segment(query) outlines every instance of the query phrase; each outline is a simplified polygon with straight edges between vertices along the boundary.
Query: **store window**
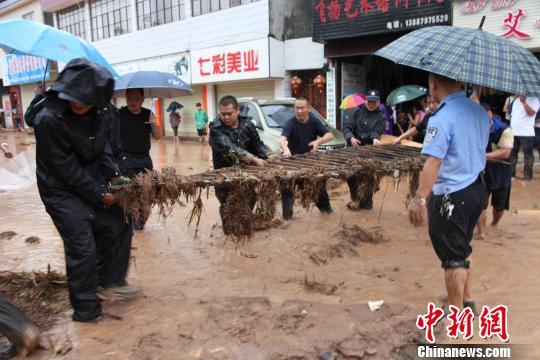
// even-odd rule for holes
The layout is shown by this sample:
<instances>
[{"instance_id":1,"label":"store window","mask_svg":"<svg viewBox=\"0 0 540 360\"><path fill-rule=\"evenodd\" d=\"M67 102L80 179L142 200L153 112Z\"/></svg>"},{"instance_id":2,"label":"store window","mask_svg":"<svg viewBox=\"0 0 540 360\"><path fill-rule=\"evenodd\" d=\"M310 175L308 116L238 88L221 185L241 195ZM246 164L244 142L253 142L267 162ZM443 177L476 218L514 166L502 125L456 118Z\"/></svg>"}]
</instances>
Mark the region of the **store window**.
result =
<instances>
[{"instance_id":1,"label":"store window","mask_svg":"<svg viewBox=\"0 0 540 360\"><path fill-rule=\"evenodd\" d=\"M22 15L22 18L28 20L34 20L34 13L33 11Z\"/></svg>"},{"instance_id":2,"label":"store window","mask_svg":"<svg viewBox=\"0 0 540 360\"><path fill-rule=\"evenodd\" d=\"M251 3L255 2L260 0L192 0L192 12L193 16L196 16L226 9L233 7Z\"/></svg>"},{"instance_id":3,"label":"store window","mask_svg":"<svg viewBox=\"0 0 540 360\"><path fill-rule=\"evenodd\" d=\"M152 27L185 19L186 16L185 11L185 0L137 0L138 29L140 30Z\"/></svg>"},{"instance_id":4,"label":"store window","mask_svg":"<svg viewBox=\"0 0 540 360\"><path fill-rule=\"evenodd\" d=\"M92 40L95 41L125 34L131 31L130 16L131 7L129 0L94 0L90 2L91 25L92 31Z\"/></svg>"},{"instance_id":5,"label":"store window","mask_svg":"<svg viewBox=\"0 0 540 360\"><path fill-rule=\"evenodd\" d=\"M71 33L84 39L87 39L84 3L81 3L64 9L57 12L57 18L58 28L67 32Z\"/></svg>"}]
</instances>

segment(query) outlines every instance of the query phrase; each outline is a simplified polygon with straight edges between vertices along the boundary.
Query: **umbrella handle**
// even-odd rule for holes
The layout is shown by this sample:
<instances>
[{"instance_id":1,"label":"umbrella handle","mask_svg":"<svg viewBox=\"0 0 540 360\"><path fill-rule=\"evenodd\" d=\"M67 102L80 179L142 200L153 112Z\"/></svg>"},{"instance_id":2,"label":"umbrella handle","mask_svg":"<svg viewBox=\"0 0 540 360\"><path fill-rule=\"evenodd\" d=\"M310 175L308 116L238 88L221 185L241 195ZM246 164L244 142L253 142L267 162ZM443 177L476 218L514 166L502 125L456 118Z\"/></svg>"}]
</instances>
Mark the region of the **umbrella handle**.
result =
<instances>
[{"instance_id":1,"label":"umbrella handle","mask_svg":"<svg viewBox=\"0 0 540 360\"><path fill-rule=\"evenodd\" d=\"M485 14L482 18L478 29L481 30L482 30L486 17Z\"/></svg>"},{"instance_id":2,"label":"umbrella handle","mask_svg":"<svg viewBox=\"0 0 540 360\"><path fill-rule=\"evenodd\" d=\"M45 89L45 79L48 66L49 62L48 58L46 61L46 66L44 71L44 75L42 81L42 89Z\"/></svg>"}]
</instances>

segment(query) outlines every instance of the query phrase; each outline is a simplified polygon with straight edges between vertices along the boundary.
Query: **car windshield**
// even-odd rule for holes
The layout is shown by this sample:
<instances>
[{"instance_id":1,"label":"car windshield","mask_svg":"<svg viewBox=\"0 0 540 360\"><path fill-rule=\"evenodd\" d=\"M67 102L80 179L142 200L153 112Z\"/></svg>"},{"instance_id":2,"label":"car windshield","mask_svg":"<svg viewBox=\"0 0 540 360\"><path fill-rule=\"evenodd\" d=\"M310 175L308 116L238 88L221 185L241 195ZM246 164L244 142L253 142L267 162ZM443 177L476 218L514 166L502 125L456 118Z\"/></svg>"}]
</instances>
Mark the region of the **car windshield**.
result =
<instances>
[{"instance_id":1,"label":"car windshield","mask_svg":"<svg viewBox=\"0 0 540 360\"><path fill-rule=\"evenodd\" d=\"M293 104L268 104L266 105L261 105L261 108L264 114L267 125L271 128L282 128L287 121L295 116L294 108ZM311 108L310 111L310 115L322 121L325 126L327 126L325 119L317 112Z\"/></svg>"}]
</instances>

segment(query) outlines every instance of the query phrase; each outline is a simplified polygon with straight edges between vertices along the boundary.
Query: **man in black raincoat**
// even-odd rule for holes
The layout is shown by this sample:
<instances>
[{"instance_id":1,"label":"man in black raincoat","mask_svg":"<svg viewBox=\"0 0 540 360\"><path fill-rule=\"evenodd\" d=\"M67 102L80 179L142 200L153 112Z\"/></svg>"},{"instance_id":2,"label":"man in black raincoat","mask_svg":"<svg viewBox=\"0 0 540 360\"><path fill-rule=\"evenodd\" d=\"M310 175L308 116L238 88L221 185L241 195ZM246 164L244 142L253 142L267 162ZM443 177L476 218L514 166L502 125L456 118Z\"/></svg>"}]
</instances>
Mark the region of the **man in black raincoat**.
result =
<instances>
[{"instance_id":1,"label":"man in black raincoat","mask_svg":"<svg viewBox=\"0 0 540 360\"><path fill-rule=\"evenodd\" d=\"M108 181L118 182L124 180L117 165L113 160L112 150L109 143L113 112L108 104L115 84L112 76L106 69L85 59L74 59L68 63L46 94L44 99L36 103L27 111L26 122L35 129L36 147L37 183L41 198L64 243L67 277L71 304L74 310L73 320L87 322L101 319L102 312L98 294L102 298L108 298L115 294L126 298L136 295L138 289L125 283L130 257L132 231L131 225L126 223L121 209L115 205L116 198L107 191Z\"/></svg>"},{"instance_id":2,"label":"man in black raincoat","mask_svg":"<svg viewBox=\"0 0 540 360\"><path fill-rule=\"evenodd\" d=\"M380 93L376 90L369 90L366 96L366 105L365 103L345 117L343 127L344 136L348 144L353 147L379 144L381 136L385 132L386 124L386 118L384 112L379 108L380 102ZM349 177L347 181L349 185L351 200L346 206L352 210L360 210L358 209L372 210L373 206L373 192L369 191L361 199L358 195L358 189L362 178L362 174L356 174Z\"/></svg>"},{"instance_id":3,"label":"man in black raincoat","mask_svg":"<svg viewBox=\"0 0 540 360\"><path fill-rule=\"evenodd\" d=\"M239 106L235 97L231 96L224 96L219 103L219 115L210 125L210 144L212 148L213 165L214 169L218 169L235 165L241 163L264 167L266 158L272 153L261 140L253 123L246 118L239 115ZM219 210L222 221L223 232L230 235L233 231L223 218L224 212L224 205L229 195L229 190L222 187L215 187L215 192L220 204ZM255 195L254 190L245 195L250 197L252 208L255 204Z\"/></svg>"}]
</instances>

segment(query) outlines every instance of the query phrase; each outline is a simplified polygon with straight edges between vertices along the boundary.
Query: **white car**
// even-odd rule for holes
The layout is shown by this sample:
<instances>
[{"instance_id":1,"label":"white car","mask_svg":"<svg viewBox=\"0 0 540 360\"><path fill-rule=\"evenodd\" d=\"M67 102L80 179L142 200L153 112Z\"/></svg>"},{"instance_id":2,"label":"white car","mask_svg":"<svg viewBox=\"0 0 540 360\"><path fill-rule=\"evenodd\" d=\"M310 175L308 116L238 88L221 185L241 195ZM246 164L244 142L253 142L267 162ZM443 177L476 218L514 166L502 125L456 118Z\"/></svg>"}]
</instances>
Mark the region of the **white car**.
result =
<instances>
[{"instance_id":1,"label":"white car","mask_svg":"<svg viewBox=\"0 0 540 360\"><path fill-rule=\"evenodd\" d=\"M281 149L279 145L279 138L281 135L282 127L287 121L295 116L294 107L295 99L259 100L252 98L239 98L238 101L240 109L240 115L245 117L251 120L257 129L262 141L276 154L281 154ZM342 132L328 125L325 119L314 108L310 107L310 114L321 121L327 127L334 137L332 141L319 146L319 150L324 151L332 150L345 147L346 143Z\"/></svg>"}]
</instances>

